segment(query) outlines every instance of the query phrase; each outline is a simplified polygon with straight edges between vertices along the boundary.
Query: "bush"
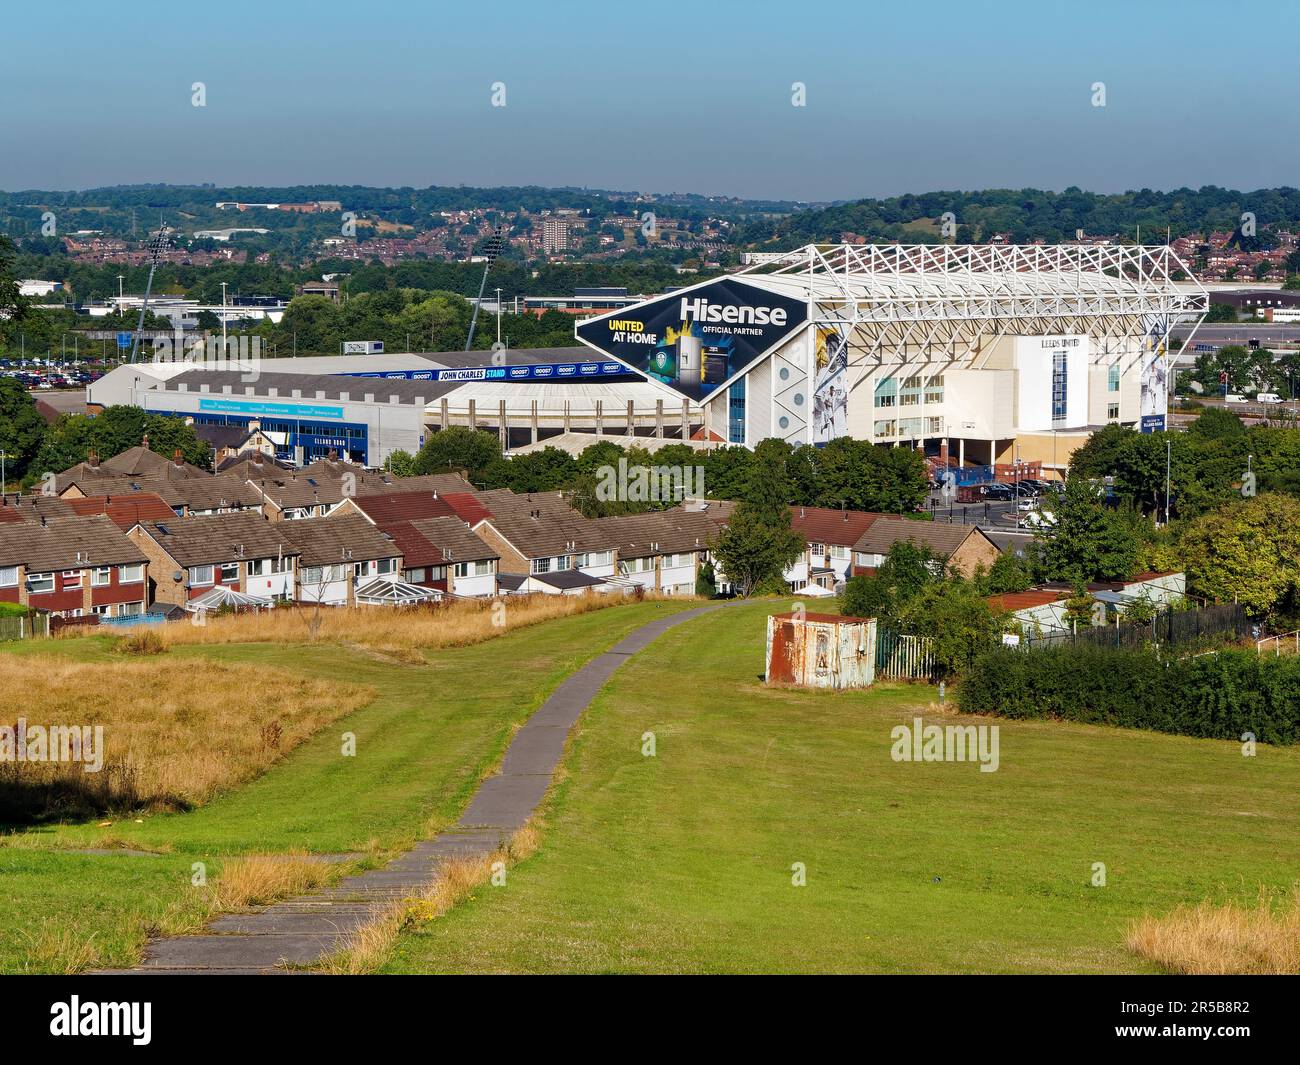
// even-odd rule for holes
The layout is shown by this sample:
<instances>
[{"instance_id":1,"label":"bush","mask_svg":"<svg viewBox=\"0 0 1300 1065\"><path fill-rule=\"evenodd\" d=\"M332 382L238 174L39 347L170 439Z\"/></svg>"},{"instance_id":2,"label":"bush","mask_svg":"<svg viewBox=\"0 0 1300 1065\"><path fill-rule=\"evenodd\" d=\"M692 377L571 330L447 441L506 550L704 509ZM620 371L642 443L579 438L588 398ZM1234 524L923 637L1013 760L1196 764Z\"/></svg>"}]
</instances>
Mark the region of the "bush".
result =
<instances>
[{"instance_id":1,"label":"bush","mask_svg":"<svg viewBox=\"0 0 1300 1065\"><path fill-rule=\"evenodd\" d=\"M1150 730L1202 738L1239 740L1247 732L1260 742L1286 744L1300 742L1300 657L1270 658L1246 651L1225 651L1192 659L1163 661L1153 653L1073 645L1030 652L1001 647L976 659L959 691L960 711L1020 718L1048 718Z\"/></svg>"},{"instance_id":2,"label":"bush","mask_svg":"<svg viewBox=\"0 0 1300 1065\"><path fill-rule=\"evenodd\" d=\"M119 653L137 656L155 655L165 653L168 649L166 643L159 632L151 628L141 628L123 637L117 642L116 649Z\"/></svg>"}]
</instances>

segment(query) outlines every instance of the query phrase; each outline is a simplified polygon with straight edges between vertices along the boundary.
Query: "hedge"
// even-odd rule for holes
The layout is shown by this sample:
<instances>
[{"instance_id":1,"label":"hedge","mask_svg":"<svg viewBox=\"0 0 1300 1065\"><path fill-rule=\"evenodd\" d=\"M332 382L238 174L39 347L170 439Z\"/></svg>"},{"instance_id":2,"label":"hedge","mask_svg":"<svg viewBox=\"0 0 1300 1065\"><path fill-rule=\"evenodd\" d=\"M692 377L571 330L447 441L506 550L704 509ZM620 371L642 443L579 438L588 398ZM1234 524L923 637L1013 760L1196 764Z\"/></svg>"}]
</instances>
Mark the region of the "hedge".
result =
<instances>
[{"instance_id":1,"label":"hedge","mask_svg":"<svg viewBox=\"0 0 1300 1065\"><path fill-rule=\"evenodd\" d=\"M1300 657L1262 657L1248 651L1227 651L1181 660L1163 661L1150 651L1096 648L1078 644L1028 652L1010 648L999 648L976 658L958 692L960 711L1018 718L1048 718L1157 731L1195 737L1238 740L1249 731L1260 742L1285 745L1300 742Z\"/></svg>"}]
</instances>

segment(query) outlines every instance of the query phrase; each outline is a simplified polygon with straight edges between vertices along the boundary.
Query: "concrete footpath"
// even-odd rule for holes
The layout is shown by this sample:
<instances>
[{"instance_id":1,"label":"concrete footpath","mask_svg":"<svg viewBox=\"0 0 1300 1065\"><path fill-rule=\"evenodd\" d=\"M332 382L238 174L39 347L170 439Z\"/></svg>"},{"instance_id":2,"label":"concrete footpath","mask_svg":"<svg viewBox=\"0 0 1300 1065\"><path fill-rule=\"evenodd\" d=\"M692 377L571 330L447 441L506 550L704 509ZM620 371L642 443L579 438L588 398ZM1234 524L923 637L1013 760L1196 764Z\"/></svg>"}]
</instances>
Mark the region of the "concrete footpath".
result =
<instances>
[{"instance_id":1,"label":"concrete footpath","mask_svg":"<svg viewBox=\"0 0 1300 1065\"><path fill-rule=\"evenodd\" d=\"M433 839L423 841L384 867L346 878L323 892L291 898L254 913L224 915L210 922L206 933L153 940L140 967L100 972L116 974L290 974L283 964L310 964L345 946L348 936L387 904L420 893L437 878L441 864L451 858L487 856L507 841L529 820L548 789L571 728L609 678L630 657L671 628L725 605L713 604L649 621L567 678L517 732L506 751L500 773L484 780L457 822Z\"/></svg>"}]
</instances>

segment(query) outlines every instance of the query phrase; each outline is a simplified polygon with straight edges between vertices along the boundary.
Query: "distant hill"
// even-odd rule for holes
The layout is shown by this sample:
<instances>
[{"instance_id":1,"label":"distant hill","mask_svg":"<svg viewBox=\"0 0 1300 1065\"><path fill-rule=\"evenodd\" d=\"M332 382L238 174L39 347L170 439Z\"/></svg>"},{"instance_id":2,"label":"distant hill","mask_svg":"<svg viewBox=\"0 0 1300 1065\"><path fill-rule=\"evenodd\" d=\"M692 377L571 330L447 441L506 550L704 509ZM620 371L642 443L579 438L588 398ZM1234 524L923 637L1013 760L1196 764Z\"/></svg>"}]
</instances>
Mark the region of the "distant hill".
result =
<instances>
[{"instance_id":1,"label":"distant hill","mask_svg":"<svg viewBox=\"0 0 1300 1065\"><path fill-rule=\"evenodd\" d=\"M1035 189L933 192L882 199L870 199L799 211L780 218L755 220L740 227L733 235L734 243L752 249L783 250L814 242L836 242L851 233L871 241L941 242L940 225L945 211L955 215L957 242L980 242L1002 232L1018 243L1042 238L1050 243L1072 240L1079 228L1089 235L1134 237L1139 227L1153 239L1163 240L1168 229L1174 237L1196 232L1240 230L1243 212L1252 212L1257 225L1256 247L1273 246L1271 231L1300 228L1300 190L1288 187L1242 192L1209 186L1196 190L1185 188L1164 192L1146 189L1111 195L1091 193L1072 187L1058 193Z\"/></svg>"}]
</instances>

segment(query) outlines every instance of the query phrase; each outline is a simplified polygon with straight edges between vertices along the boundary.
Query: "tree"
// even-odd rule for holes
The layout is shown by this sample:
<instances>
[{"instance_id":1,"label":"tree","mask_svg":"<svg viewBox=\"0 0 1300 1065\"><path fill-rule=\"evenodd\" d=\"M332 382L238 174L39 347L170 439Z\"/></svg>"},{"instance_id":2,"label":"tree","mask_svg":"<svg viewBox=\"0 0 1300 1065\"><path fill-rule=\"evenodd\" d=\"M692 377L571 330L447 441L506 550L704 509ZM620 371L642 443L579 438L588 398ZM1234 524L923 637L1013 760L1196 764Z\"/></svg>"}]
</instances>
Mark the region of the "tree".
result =
<instances>
[{"instance_id":1,"label":"tree","mask_svg":"<svg viewBox=\"0 0 1300 1065\"><path fill-rule=\"evenodd\" d=\"M1001 629L1000 616L989 604L972 582L954 578L932 582L922 587L906 607L900 622L907 632L929 637L933 667L939 676L950 676L962 671L976 654L998 645Z\"/></svg>"},{"instance_id":2,"label":"tree","mask_svg":"<svg viewBox=\"0 0 1300 1065\"><path fill-rule=\"evenodd\" d=\"M786 469L788 446L776 441L763 441L756 450L745 481L742 499L721 533L713 553L719 567L739 595L747 597L759 589L784 590L784 572L806 548L804 538L792 528L789 504L789 481Z\"/></svg>"},{"instance_id":3,"label":"tree","mask_svg":"<svg viewBox=\"0 0 1300 1065\"><path fill-rule=\"evenodd\" d=\"M390 453L385 462L385 469L394 476L401 477L414 476L415 457L405 450L398 449Z\"/></svg>"},{"instance_id":4,"label":"tree","mask_svg":"<svg viewBox=\"0 0 1300 1065\"><path fill-rule=\"evenodd\" d=\"M5 453L4 465L7 477L20 478L26 473L42 442L47 425L36 408L35 402L18 380L6 377L0 379L0 450Z\"/></svg>"},{"instance_id":5,"label":"tree","mask_svg":"<svg viewBox=\"0 0 1300 1065\"><path fill-rule=\"evenodd\" d=\"M717 593L715 571L711 562L705 561L700 567L697 577L695 593L698 597L709 598L715 597Z\"/></svg>"},{"instance_id":6,"label":"tree","mask_svg":"<svg viewBox=\"0 0 1300 1065\"><path fill-rule=\"evenodd\" d=\"M1056 510L1056 523L1047 527L1036 542L1037 568L1046 580L1088 581L1127 579L1134 571L1141 544L1130 520L1102 506L1093 487L1082 478L1071 478Z\"/></svg>"},{"instance_id":7,"label":"tree","mask_svg":"<svg viewBox=\"0 0 1300 1065\"><path fill-rule=\"evenodd\" d=\"M1286 496L1267 493L1233 503L1195 520L1185 530L1178 545L1191 588L1198 594L1219 601L1237 601L1256 616L1265 616L1283 607L1300 590L1300 501Z\"/></svg>"},{"instance_id":8,"label":"tree","mask_svg":"<svg viewBox=\"0 0 1300 1065\"><path fill-rule=\"evenodd\" d=\"M453 425L431 435L415 458L413 468L417 475L463 470L472 482L481 483L485 472L493 462L502 458L500 441L496 434Z\"/></svg>"},{"instance_id":9,"label":"tree","mask_svg":"<svg viewBox=\"0 0 1300 1065\"><path fill-rule=\"evenodd\" d=\"M6 236L0 235L0 320L7 319L15 320L23 316L26 310L26 302L22 297L18 281L13 275L13 265L14 251L12 242Z\"/></svg>"},{"instance_id":10,"label":"tree","mask_svg":"<svg viewBox=\"0 0 1300 1065\"><path fill-rule=\"evenodd\" d=\"M170 458L179 448L183 460L206 469L211 467L211 448L182 417L146 413L142 408L123 405L111 407L95 417L79 414L65 414L46 428L39 450L27 470L25 482L31 483L47 472L59 472L86 460L92 450L103 460L142 444L147 436L151 451Z\"/></svg>"}]
</instances>

